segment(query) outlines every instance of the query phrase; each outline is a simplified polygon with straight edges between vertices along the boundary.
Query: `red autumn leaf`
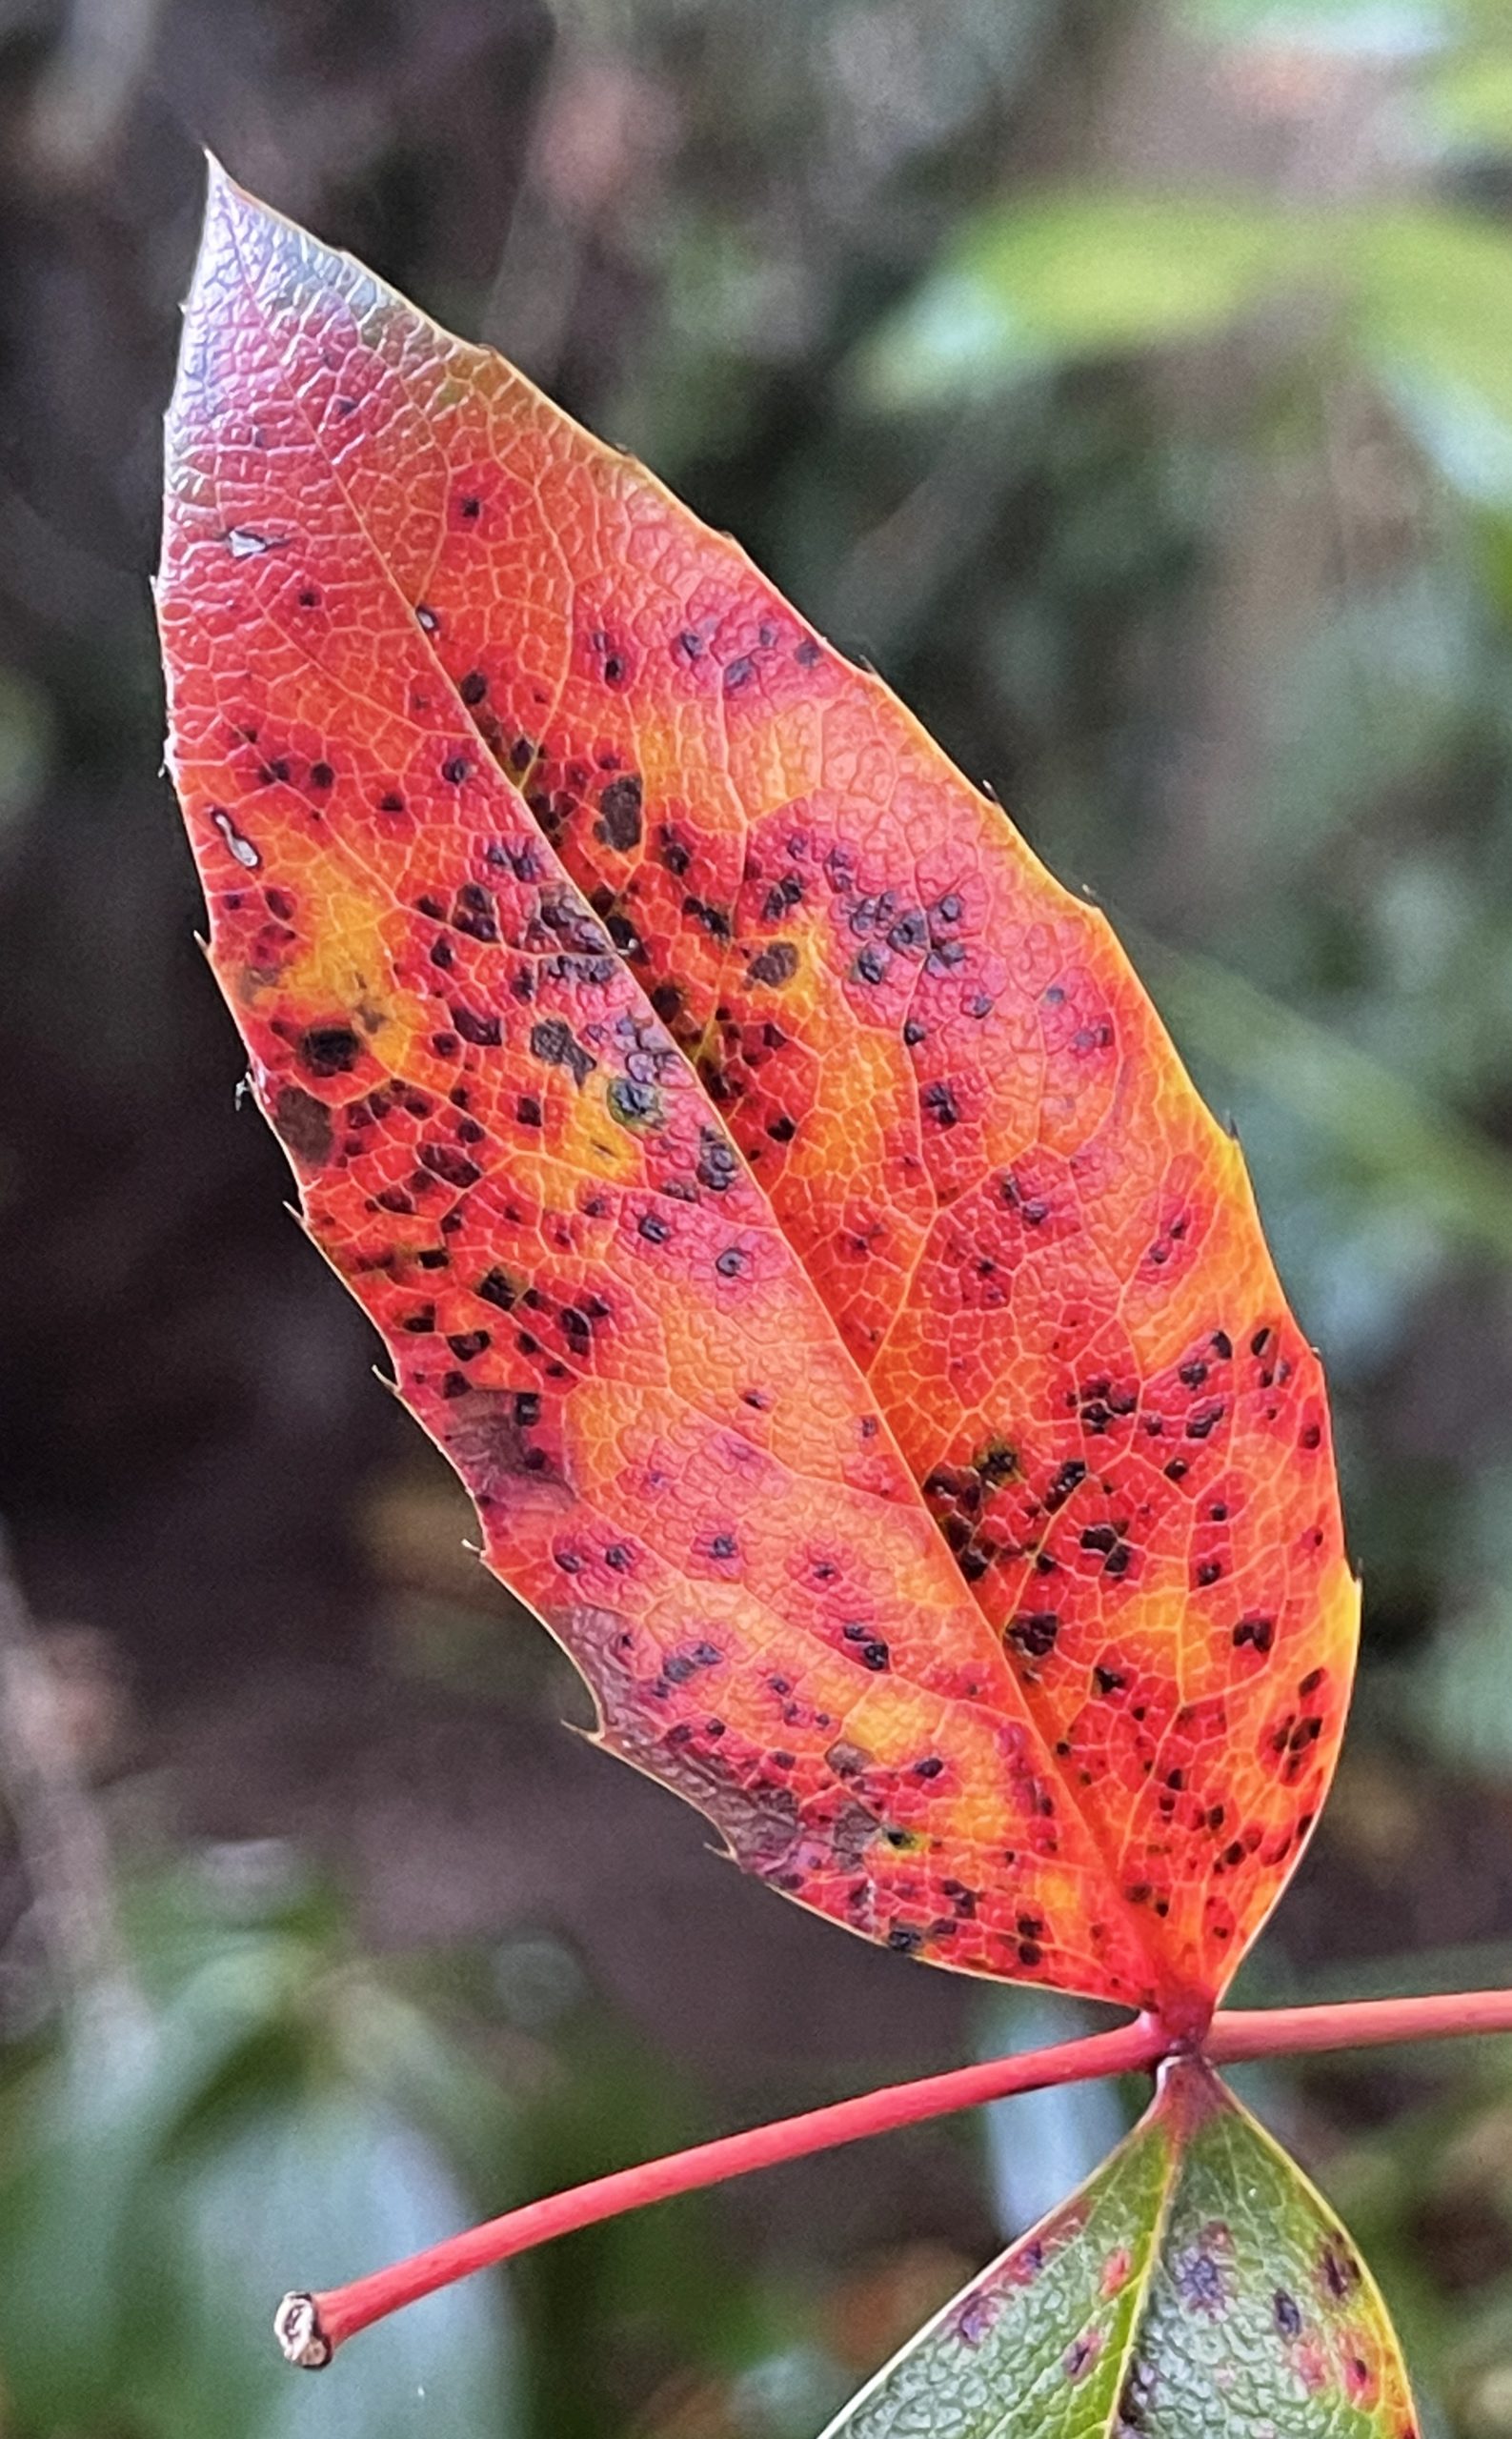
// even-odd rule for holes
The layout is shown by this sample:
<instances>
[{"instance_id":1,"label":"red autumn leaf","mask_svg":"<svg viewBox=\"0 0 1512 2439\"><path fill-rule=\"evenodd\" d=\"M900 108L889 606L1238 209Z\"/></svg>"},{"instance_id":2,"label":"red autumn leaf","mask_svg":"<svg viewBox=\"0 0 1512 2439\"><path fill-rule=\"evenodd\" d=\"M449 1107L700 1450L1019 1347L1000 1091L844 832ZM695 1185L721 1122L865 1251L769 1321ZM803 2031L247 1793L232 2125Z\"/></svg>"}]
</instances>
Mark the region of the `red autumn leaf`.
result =
<instances>
[{"instance_id":1,"label":"red autumn leaf","mask_svg":"<svg viewBox=\"0 0 1512 2439\"><path fill-rule=\"evenodd\" d=\"M1103 918L1060 887L887 692L814 635L731 542L707 531L632 460L592 440L496 356L469 346L216 175L171 414L160 615L171 684L172 763L211 910L214 963L300 1183L308 1227L385 1336L403 1398L448 1454L478 1503L489 1563L559 1636L594 1689L606 1743L701 1806L743 1865L818 1911L911 1954L1201 2020L1283 1885L1327 1788L1350 1686L1359 1602L1343 1554L1321 1377L1275 1280L1237 1148L1203 1109Z\"/></svg>"}]
</instances>

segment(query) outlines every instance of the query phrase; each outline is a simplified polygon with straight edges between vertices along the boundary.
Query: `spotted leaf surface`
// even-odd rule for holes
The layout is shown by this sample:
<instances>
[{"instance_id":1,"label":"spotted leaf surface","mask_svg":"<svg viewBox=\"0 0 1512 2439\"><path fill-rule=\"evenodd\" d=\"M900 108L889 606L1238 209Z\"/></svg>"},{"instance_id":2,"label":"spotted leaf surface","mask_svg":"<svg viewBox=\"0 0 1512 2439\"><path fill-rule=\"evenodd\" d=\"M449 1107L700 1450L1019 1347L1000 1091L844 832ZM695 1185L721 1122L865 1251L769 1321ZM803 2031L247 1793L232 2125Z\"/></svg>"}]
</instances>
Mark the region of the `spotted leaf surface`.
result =
<instances>
[{"instance_id":1,"label":"spotted leaf surface","mask_svg":"<svg viewBox=\"0 0 1512 2439\"><path fill-rule=\"evenodd\" d=\"M593 441L496 357L451 338L389 290L216 177L171 416L160 614L170 677L172 762L210 907L214 965L250 1049L254 1088L295 1166L309 1229L384 1333L403 1397L451 1457L479 1505L489 1562L566 1643L596 1695L606 1742L702 1806L740 1862L805 1904L913 1955L1202 2018L1289 1871L1327 1785L1349 1686L1358 1604L1342 1556L1321 1382L1276 1286L1236 1149L1204 1113L1104 923L1060 889L877 682L854 669L636 464Z\"/></svg>"},{"instance_id":2,"label":"spotted leaf surface","mask_svg":"<svg viewBox=\"0 0 1512 2439\"><path fill-rule=\"evenodd\" d=\"M1416 2439L1416 2425L1404 2368L1379 2292L1328 2207L1288 2158L1202 2064L1182 2059L1166 2066L1158 2101L1135 2131L1080 2192L1007 2252L948 2306L836 2420L824 2439Z\"/></svg>"}]
</instances>

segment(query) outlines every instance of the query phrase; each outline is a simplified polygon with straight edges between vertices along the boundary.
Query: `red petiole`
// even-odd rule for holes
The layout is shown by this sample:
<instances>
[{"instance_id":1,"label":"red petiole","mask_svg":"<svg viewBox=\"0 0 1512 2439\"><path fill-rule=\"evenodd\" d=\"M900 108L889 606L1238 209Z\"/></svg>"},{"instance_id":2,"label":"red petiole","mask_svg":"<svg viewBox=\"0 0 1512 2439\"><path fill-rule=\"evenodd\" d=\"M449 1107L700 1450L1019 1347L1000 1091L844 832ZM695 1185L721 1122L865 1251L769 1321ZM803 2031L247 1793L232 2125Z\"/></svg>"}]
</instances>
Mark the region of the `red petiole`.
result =
<instances>
[{"instance_id":1,"label":"red petiole","mask_svg":"<svg viewBox=\"0 0 1512 2439\"><path fill-rule=\"evenodd\" d=\"M279 2308L274 2326L287 2359L306 2368L321 2368L340 2345L365 2328L440 2288L545 2242L643 2206L862 2138L1015 2094L1120 2072L1151 2071L1181 2045L1157 2017L1143 2016L1112 2030L878 2089L609 2174L514 2209L372 2274L327 2292L289 2294ZM1203 2057L1215 2065L1470 2034L1512 2031L1512 1989L1218 2013L1200 2046Z\"/></svg>"}]
</instances>

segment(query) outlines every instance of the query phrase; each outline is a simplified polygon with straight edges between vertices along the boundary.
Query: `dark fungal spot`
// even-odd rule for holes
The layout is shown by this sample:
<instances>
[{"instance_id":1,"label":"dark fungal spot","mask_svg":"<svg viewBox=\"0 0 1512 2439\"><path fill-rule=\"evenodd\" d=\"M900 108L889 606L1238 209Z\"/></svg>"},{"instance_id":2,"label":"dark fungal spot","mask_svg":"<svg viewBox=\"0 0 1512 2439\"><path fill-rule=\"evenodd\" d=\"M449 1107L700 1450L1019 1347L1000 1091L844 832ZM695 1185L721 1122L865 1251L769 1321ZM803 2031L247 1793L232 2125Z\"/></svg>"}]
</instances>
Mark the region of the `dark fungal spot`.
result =
<instances>
[{"instance_id":1,"label":"dark fungal spot","mask_svg":"<svg viewBox=\"0 0 1512 2439\"><path fill-rule=\"evenodd\" d=\"M641 1215L637 1222L637 1232L643 1240L657 1244L666 1242L671 1233L668 1223L656 1214L648 1212Z\"/></svg>"},{"instance_id":2,"label":"dark fungal spot","mask_svg":"<svg viewBox=\"0 0 1512 2439\"><path fill-rule=\"evenodd\" d=\"M616 1077L610 1083L605 1102L611 1116L621 1125L631 1129L641 1128L659 1122L662 1114L661 1099L655 1087L629 1077Z\"/></svg>"},{"instance_id":3,"label":"dark fungal spot","mask_svg":"<svg viewBox=\"0 0 1512 2439\"><path fill-rule=\"evenodd\" d=\"M498 939L495 902L491 893L477 882L466 882L458 888L450 919L454 928L483 943L493 943Z\"/></svg>"},{"instance_id":4,"label":"dark fungal spot","mask_svg":"<svg viewBox=\"0 0 1512 2439\"><path fill-rule=\"evenodd\" d=\"M1181 2256L1176 2266L1176 2285L1184 2303L1210 2315L1216 2315L1225 2310L1228 2300L1227 2282L1222 2265L1215 2253L1204 2245L1198 2245Z\"/></svg>"},{"instance_id":5,"label":"dark fungal spot","mask_svg":"<svg viewBox=\"0 0 1512 2439\"><path fill-rule=\"evenodd\" d=\"M801 902L804 894L802 880L797 874L789 872L768 893L762 911L764 918L770 921L779 921L790 906Z\"/></svg>"},{"instance_id":6,"label":"dark fungal spot","mask_svg":"<svg viewBox=\"0 0 1512 2439\"><path fill-rule=\"evenodd\" d=\"M804 668L813 667L820 657L820 647L816 640L806 636L798 642L794 650L793 658L797 665Z\"/></svg>"},{"instance_id":7,"label":"dark fungal spot","mask_svg":"<svg viewBox=\"0 0 1512 2439\"><path fill-rule=\"evenodd\" d=\"M331 1156L333 1139L333 1116L324 1103L296 1085L287 1084L280 1088L273 1105L272 1123L282 1141L298 1159L310 1166L323 1165Z\"/></svg>"},{"instance_id":8,"label":"dark fungal spot","mask_svg":"<svg viewBox=\"0 0 1512 2439\"><path fill-rule=\"evenodd\" d=\"M471 1332L448 1334L447 1343L459 1363L472 1361L491 1344L491 1333L486 1329L478 1329Z\"/></svg>"},{"instance_id":9,"label":"dark fungal spot","mask_svg":"<svg viewBox=\"0 0 1512 2439\"><path fill-rule=\"evenodd\" d=\"M1236 1648L1250 1645L1262 1654L1271 1650L1274 1641L1274 1620L1266 1616L1250 1615L1241 1619L1233 1630L1232 1641Z\"/></svg>"},{"instance_id":10,"label":"dark fungal spot","mask_svg":"<svg viewBox=\"0 0 1512 2439\"><path fill-rule=\"evenodd\" d=\"M334 775L333 767L327 761L317 759L311 767L309 776L311 786L322 791L329 789L333 783Z\"/></svg>"},{"instance_id":11,"label":"dark fungal spot","mask_svg":"<svg viewBox=\"0 0 1512 2439\"><path fill-rule=\"evenodd\" d=\"M419 1158L422 1168L458 1191L465 1191L476 1182L481 1174L477 1165L452 1146L444 1143L428 1143L421 1146Z\"/></svg>"},{"instance_id":12,"label":"dark fungal spot","mask_svg":"<svg viewBox=\"0 0 1512 2439\"><path fill-rule=\"evenodd\" d=\"M517 1299L516 1292L504 1272L496 1266L488 1272L478 1284L475 1292L480 1298L505 1312L512 1310Z\"/></svg>"},{"instance_id":13,"label":"dark fungal spot","mask_svg":"<svg viewBox=\"0 0 1512 2439\"><path fill-rule=\"evenodd\" d=\"M522 1095L517 1098L515 1107L516 1118L521 1124L533 1128L540 1128L543 1123L542 1105L536 1097L530 1095Z\"/></svg>"},{"instance_id":14,"label":"dark fungal spot","mask_svg":"<svg viewBox=\"0 0 1512 2439\"><path fill-rule=\"evenodd\" d=\"M1055 1513L1059 1509L1085 1477L1087 1470L1085 1461L1071 1458L1061 1464L1053 1478L1045 1493L1044 1505L1047 1513Z\"/></svg>"},{"instance_id":15,"label":"dark fungal spot","mask_svg":"<svg viewBox=\"0 0 1512 2439\"><path fill-rule=\"evenodd\" d=\"M692 861L692 850L684 839L669 825L663 824L658 835L658 852L660 859L668 871L675 877L681 877L687 872Z\"/></svg>"},{"instance_id":16,"label":"dark fungal spot","mask_svg":"<svg viewBox=\"0 0 1512 2439\"><path fill-rule=\"evenodd\" d=\"M1042 1199L1026 1196L1017 1177L1011 1170L1003 1175L999 1189L1003 1201L1028 1226L1039 1226L1049 1216L1049 1204Z\"/></svg>"},{"instance_id":17,"label":"dark fungal spot","mask_svg":"<svg viewBox=\"0 0 1512 2439\"><path fill-rule=\"evenodd\" d=\"M1342 2302L1353 2292L1360 2280L1359 2268L1341 2239L1337 2238L1324 2245L1320 2264L1320 2280L1326 2293L1334 2302Z\"/></svg>"},{"instance_id":18,"label":"dark fungal spot","mask_svg":"<svg viewBox=\"0 0 1512 2439\"><path fill-rule=\"evenodd\" d=\"M764 948L750 960L747 969L747 980L776 988L788 981L797 970L798 957L796 948L789 941L776 941Z\"/></svg>"},{"instance_id":19,"label":"dark fungal spot","mask_svg":"<svg viewBox=\"0 0 1512 2439\"><path fill-rule=\"evenodd\" d=\"M727 694L738 691L746 684L754 674L754 662L747 656L739 656L726 665L723 675L723 687Z\"/></svg>"},{"instance_id":20,"label":"dark fungal spot","mask_svg":"<svg viewBox=\"0 0 1512 2439\"><path fill-rule=\"evenodd\" d=\"M1044 1658L1054 1649L1058 1633L1059 1619L1056 1613L1042 1612L1026 1612L1013 1619L1008 1630L1009 1639L1029 1657Z\"/></svg>"},{"instance_id":21,"label":"dark fungal spot","mask_svg":"<svg viewBox=\"0 0 1512 2439\"><path fill-rule=\"evenodd\" d=\"M326 1078L350 1072L355 1065L360 1055L360 1042L355 1033L348 1026L325 1026L309 1029L301 1038L298 1055L307 1071L317 1078Z\"/></svg>"},{"instance_id":22,"label":"dark fungal spot","mask_svg":"<svg viewBox=\"0 0 1512 2439\"><path fill-rule=\"evenodd\" d=\"M458 692L463 704L469 708L474 708L482 702L488 692L488 679L482 671L474 670L465 674L459 682Z\"/></svg>"},{"instance_id":23,"label":"dark fungal spot","mask_svg":"<svg viewBox=\"0 0 1512 2439\"><path fill-rule=\"evenodd\" d=\"M922 1095L922 1105L937 1125L944 1129L952 1128L959 1122L959 1113L949 1084L943 1080L937 1080L926 1087Z\"/></svg>"},{"instance_id":24,"label":"dark fungal spot","mask_svg":"<svg viewBox=\"0 0 1512 2439\"><path fill-rule=\"evenodd\" d=\"M567 1066L576 1084L580 1087L596 1064L595 1059L578 1042L564 1019L554 1018L539 1021L532 1029L530 1043L532 1054L547 1063Z\"/></svg>"},{"instance_id":25,"label":"dark fungal spot","mask_svg":"<svg viewBox=\"0 0 1512 2439\"><path fill-rule=\"evenodd\" d=\"M709 933L710 937L722 941L730 939L732 927L729 915L725 909L709 903L694 895L683 897L681 912L690 916Z\"/></svg>"},{"instance_id":26,"label":"dark fungal spot","mask_svg":"<svg viewBox=\"0 0 1512 2439\"><path fill-rule=\"evenodd\" d=\"M737 1174L737 1157L730 1144L711 1127L700 1130L700 1151L696 1169L696 1178L710 1192L722 1193L728 1190Z\"/></svg>"},{"instance_id":27,"label":"dark fungal spot","mask_svg":"<svg viewBox=\"0 0 1512 2439\"><path fill-rule=\"evenodd\" d=\"M715 1268L719 1276L729 1279L740 1276L746 1267L746 1256L739 1247L728 1247L716 1258Z\"/></svg>"},{"instance_id":28,"label":"dark fungal spot","mask_svg":"<svg viewBox=\"0 0 1512 2439\"><path fill-rule=\"evenodd\" d=\"M612 781L602 792L599 798L599 816L595 826L595 834L600 842L619 852L629 852L639 844L642 837L642 781L638 776L625 776Z\"/></svg>"},{"instance_id":29,"label":"dark fungal spot","mask_svg":"<svg viewBox=\"0 0 1512 2439\"><path fill-rule=\"evenodd\" d=\"M1293 2339L1300 2335L1303 2327L1301 2311L1295 2298L1284 2288L1277 2288L1273 2296L1273 2317L1278 2332L1286 2339Z\"/></svg>"},{"instance_id":30,"label":"dark fungal spot","mask_svg":"<svg viewBox=\"0 0 1512 2439\"><path fill-rule=\"evenodd\" d=\"M393 815L402 815L406 809L404 796L396 790L390 790L383 793L377 800L377 809L383 813Z\"/></svg>"},{"instance_id":31,"label":"dark fungal spot","mask_svg":"<svg viewBox=\"0 0 1512 2439\"><path fill-rule=\"evenodd\" d=\"M453 1025L463 1040L476 1047L490 1048L499 1046L501 1039L500 1018L495 1015L480 1015L462 1005L453 1003L449 1010Z\"/></svg>"}]
</instances>

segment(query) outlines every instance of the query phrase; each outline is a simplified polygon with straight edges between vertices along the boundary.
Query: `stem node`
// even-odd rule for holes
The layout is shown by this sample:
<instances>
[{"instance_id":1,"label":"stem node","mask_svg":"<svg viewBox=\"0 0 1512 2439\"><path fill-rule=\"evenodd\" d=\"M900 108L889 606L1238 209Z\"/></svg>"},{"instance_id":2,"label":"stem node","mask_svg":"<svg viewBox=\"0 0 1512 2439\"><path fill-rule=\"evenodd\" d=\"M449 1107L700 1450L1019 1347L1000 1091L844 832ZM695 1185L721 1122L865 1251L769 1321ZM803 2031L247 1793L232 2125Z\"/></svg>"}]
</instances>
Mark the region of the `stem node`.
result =
<instances>
[{"instance_id":1,"label":"stem node","mask_svg":"<svg viewBox=\"0 0 1512 2439\"><path fill-rule=\"evenodd\" d=\"M292 2291L284 2296L273 2318L274 2332L286 2361L294 2367L312 2370L323 2369L331 2361L334 2349L321 2328L315 2298L309 2292Z\"/></svg>"}]
</instances>

